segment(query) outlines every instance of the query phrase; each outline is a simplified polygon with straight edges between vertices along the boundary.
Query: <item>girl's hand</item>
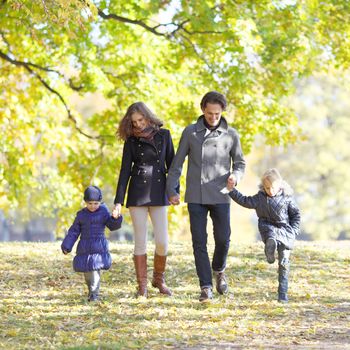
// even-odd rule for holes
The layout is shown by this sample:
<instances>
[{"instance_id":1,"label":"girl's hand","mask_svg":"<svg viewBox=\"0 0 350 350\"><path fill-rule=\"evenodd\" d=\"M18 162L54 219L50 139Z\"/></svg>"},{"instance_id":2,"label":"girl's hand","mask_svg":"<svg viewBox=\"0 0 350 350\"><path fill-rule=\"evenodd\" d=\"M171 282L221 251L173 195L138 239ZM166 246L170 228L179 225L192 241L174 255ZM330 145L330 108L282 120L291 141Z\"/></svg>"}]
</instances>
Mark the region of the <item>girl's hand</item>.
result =
<instances>
[{"instance_id":1,"label":"girl's hand","mask_svg":"<svg viewBox=\"0 0 350 350\"><path fill-rule=\"evenodd\" d=\"M112 217L117 218L121 215L121 207L122 207L120 203L116 203L112 211Z\"/></svg>"}]
</instances>

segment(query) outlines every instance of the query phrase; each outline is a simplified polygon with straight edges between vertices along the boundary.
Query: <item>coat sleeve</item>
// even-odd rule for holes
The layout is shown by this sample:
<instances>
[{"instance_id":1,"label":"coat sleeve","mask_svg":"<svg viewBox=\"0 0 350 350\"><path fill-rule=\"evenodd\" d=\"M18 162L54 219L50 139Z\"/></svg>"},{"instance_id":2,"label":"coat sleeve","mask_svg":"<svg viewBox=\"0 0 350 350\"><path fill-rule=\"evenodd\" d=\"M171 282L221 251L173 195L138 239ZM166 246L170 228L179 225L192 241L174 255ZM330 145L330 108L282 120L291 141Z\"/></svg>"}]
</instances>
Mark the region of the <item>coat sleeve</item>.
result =
<instances>
[{"instance_id":1,"label":"coat sleeve","mask_svg":"<svg viewBox=\"0 0 350 350\"><path fill-rule=\"evenodd\" d=\"M289 223L293 230L295 235L298 235L300 232L300 211L294 199L292 197L291 199L288 206L288 211Z\"/></svg>"},{"instance_id":2,"label":"coat sleeve","mask_svg":"<svg viewBox=\"0 0 350 350\"><path fill-rule=\"evenodd\" d=\"M81 225L79 217L79 213L78 213L72 225L69 229L67 234L62 243L61 246L62 251L64 251L71 252L73 247L81 232Z\"/></svg>"},{"instance_id":3,"label":"coat sleeve","mask_svg":"<svg viewBox=\"0 0 350 350\"><path fill-rule=\"evenodd\" d=\"M232 171L236 178L237 179L237 183L239 183L240 179L242 178L245 171L245 162L242 150L239 136L237 132L235 130L234 139L234 143L230 153L232 161Z\"/></svg>"},{"instance_id":4,"label":"coat sleeve","mask_svg":"<svg viewBox=\"0 0 350 350\"><path fill-rule=\"evenodd\" d=\"M112 231L120 229L123 221L123 217L121 216L120 216L117 218L115 218L111 216L109 216L108 221L107 219L106 226L110 229L108 230Z\"/></svg>"},{"instance_id":5,"label":"coat sleeve","mask_svg":"<svg viewBox=\"0 0 350 350\"><path fill-rule=\"evenodd\" d=\"M166 152L165 159L167 173L168 173L175 155L175 153L172 139L170 131L168 131L167 138ZM179 180L178 183L175 189L176 193L180 193L180 189Z\"/></svg>"},{"instance_id":6,"label":"coat sleeve","mask_svg":"<svg viewBox=\"0 0 350 350\"><path fill-rule=\"evenodd\" d=\"M188 154L189 150L189 139L187 133L187 127L183 132L181 137L177 151L174 157L169 170L166 185L166 191L169 198L172 196L179 194L176 190L178 187L180 177L185 159Z\"/></svg>"},{"instance_id":7,"label":"coat sleeve","mask_svg":"<svg viewBox=\"0 0 350 350\"><path fill-rule=\"evenodd\" d=\"M239 192L235 187L231 193L230 191L229 195L236 203L246 208L252 209L256 209L258 204L258 194L257 194L253 196L245 196Z\"/></svg>"},{"instance_id":8,"label":"coat sleeve","mask_svg":"<svg viewBox=\"0 0 350 350\"><path fill-rule=\"evenodd\" d=\"M125 196L127 187L131 173L131 169L133 161L132 162L132 158L131 143L129 138L124 144L123 151L122 161L119 178L114 201L114 204L119 203L123 205L124 203Z\"/></svg>"}]
</instances>

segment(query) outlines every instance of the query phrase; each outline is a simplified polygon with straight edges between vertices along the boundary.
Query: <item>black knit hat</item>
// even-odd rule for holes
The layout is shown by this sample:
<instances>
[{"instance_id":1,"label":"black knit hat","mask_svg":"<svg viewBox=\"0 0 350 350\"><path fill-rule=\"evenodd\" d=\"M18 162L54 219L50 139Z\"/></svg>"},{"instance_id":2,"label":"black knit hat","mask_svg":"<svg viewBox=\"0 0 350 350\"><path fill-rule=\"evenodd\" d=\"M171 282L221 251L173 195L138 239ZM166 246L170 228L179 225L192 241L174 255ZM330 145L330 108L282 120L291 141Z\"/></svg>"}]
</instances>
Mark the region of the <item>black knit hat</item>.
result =
<instances>
[{"instance_id":1,"label":"black knit hat","mask_svg":"<svg viewBox=\"0 0 350 350\"><path fill-rule=\"evenodd\" d=\"M84 201L88 202L91 201L102 201L102 193L100 189L96 186L90 186L86 188L84 192Z\"/></svg>"}]
</instances>

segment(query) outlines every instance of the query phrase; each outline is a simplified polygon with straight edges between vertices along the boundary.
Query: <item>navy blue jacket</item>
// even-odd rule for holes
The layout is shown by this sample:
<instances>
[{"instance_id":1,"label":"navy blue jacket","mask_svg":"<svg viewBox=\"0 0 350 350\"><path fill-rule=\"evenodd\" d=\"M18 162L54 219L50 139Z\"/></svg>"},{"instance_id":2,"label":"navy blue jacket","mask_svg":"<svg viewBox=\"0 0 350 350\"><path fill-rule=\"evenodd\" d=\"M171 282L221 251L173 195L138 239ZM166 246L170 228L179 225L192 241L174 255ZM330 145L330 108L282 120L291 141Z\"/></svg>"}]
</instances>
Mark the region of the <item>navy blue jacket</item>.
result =
<instances>
[{"instance_id":1,"label":"navy blue jacket","mask_svg":"<svg viewBox=\"0 0 350 350\"><path fill-rule=\"evenodd\" d=\"M165 190L166 182L166 175L173 159L174 155L174 149L172 139L169 130L161 128L156 134L153 139L154 143L143 138L129 137L124 144L121 168L114 203L124 204L126 192L128 188L126 207L133 206L162 206L169 205Z\"/></svg>"},{"instance_id":2,"label":"navy blue jacket","mask_svg":"<svg viewBox=\"0 0 350 350\"><path fill-rule=\"evenodd\" d=\"M79 236L80 236L76 251L76 255L73 260L73 269L77 272L85 272L103 269L107 270L110 268L112 261L109 251L108 242L105 236L105 226L107 226L111 231L119 229L123 220L121 216L116 219L111 216L108 209L103 202L95 212L90 212L86 207L79 211L78 211L75 219L61 245L61 249L70 252Z\"/></svg>"},{"instance_id":3,"label":"navy blue jacket","mask_svg":"<svg viewBox=\"0 0 350 350\"><path fill-rule=\"evenodd\" d=\"M284 244L287 249L293 249L295 238L299 233L300 217L300 212L293 198L289 193L289 188L287 189L283 189L275 196L271 197L266 194L265 191L261 190L256 194L252 196L243 196L236 188L228 194L235 202L244 207L252 209L255 209L258 217L258 227L264 244L268 238L272 237Z\"/></svg>"}]
</instances>

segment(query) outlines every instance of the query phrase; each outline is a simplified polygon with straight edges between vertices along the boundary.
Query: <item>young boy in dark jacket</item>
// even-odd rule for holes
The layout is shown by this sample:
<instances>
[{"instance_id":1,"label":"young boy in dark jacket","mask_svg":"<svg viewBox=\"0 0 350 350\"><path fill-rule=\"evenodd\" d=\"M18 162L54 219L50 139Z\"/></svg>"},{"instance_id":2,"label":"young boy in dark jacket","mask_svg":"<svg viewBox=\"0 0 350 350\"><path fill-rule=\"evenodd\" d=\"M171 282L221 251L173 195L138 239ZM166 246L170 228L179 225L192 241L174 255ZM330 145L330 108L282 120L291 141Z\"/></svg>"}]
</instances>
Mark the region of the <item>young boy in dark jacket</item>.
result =
<instances>
[{"instance_id":1,"label":"young boy in dark jacket","mask_svg":"<svg viewBox=\"0 0 350 350\"><path fill-rule=\"evenodd\" d=\"M288 300L288 279L290 263L289 261L291 249L293 249L295 238L299 233L300 217L300 211L296 204L292 195L293 191L289 185L283 180L277 169L273 168L268 170L263 174L259 192L252 196L243 196L237 189L233 188L233 184L228 181L226 189L230 190L229 195L235 202L244 207L256 210L258 218L258 226L261 237L265 245L265 253L267 260L270 264L274 263L276 250L277 250L279 267L278 272L279 285L278 290L278 301L286 303Z\"/></svg>"},{"instance_id":2,"label":"young boy in dark jacket","mask_svg":"<svg viewBox=\"0 0 350 350\"><path fill-rule=\"evenodd\" d=\"M111 216L105 204L101 203L102 199L102 191L96 186L88 186L84 192L84 200L87 206L76 213L76 217L61 245L62 252L65 254L70 253L79 235L80 239L77 246L76 255L73 260L73 267L74 271L84 273L85 280L89 290L88 297L88 301L93 301L98 300L100 284L100 270L107 270L110 268L112 261L109 251L108 242L104 233L106 225L111 231L121 228L122 216L115 218Z\"/></svg>"}]
</instances>

